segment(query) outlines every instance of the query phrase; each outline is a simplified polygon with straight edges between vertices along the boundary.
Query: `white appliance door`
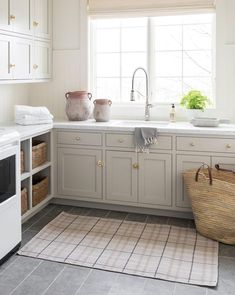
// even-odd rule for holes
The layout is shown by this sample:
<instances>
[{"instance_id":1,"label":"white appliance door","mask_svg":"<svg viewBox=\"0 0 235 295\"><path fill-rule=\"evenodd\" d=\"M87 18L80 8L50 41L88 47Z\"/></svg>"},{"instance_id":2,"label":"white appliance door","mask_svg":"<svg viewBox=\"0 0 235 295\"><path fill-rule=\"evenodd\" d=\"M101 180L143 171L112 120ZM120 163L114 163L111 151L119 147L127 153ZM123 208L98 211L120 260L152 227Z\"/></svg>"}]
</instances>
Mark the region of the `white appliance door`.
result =
<instances>
[{"instance_id":1,"label":"white appliance door","mask_svg":"<svg viewBox=\"0 0 235 295\"><path fill-rule=\"evenodd\" d=\"M0 147L0 162L7 158L13 156L15 160L15 165L10 168L15 167L15 173L10 173L11 177L15 177L15 186L14 195L9 195L5 200L0 203L0 260L4 257L21 242L21 214L20 191L20 174L19 169L20 165L19 160L19 146L11 146L7 147ZM8 175L9 172L5 165L0 165L0 169L6 169ZM9 181L9 176L7 176L3 182L2 178L0 181L4 184L4 181ZM8 188L6 186L2 185L2 188ZM1 191L2 196L5 191ZM4 175L4 173L1 174L0 170L0 176ZM12 191L12 189L8 190Z\"/></svg>"}]
</instances>

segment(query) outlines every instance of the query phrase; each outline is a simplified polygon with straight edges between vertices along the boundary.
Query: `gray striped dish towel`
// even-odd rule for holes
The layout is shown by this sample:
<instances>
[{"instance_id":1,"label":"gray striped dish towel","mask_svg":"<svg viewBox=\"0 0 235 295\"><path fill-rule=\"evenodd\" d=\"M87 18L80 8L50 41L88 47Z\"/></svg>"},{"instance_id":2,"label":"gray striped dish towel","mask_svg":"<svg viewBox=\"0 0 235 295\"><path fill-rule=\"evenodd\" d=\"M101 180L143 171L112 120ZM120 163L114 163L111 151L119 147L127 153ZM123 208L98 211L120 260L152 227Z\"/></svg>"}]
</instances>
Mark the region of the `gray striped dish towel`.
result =
<instances>
[{"instance_id":1,"label":"gray striped dish towel","mask_svg":"<svg viewBox=\"0 0 235 295\"><path fill-rule=\"evenodd\" d=\"M147 153L149 152L149 148L152 144L156 144L157 142L157 129L155 128L135 128L134 136L135 140L136 152L143 152Z\"/></svg>"}]
</instances>

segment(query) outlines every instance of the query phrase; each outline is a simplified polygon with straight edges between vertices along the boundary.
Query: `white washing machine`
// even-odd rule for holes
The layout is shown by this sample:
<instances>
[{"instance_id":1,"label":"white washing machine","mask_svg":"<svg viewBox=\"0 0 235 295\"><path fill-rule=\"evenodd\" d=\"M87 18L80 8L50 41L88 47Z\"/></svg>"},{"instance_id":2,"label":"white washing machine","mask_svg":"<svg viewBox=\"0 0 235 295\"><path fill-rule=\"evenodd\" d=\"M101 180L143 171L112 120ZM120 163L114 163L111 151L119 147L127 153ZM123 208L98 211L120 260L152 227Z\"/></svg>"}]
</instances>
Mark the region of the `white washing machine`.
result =
<instances>
[{"instance_id":1,"label":"white washing machine","mask_svg":"<svg viewBox=\"0 0 235 295\"><path fill-rule=\"evenodd\" d=\"M0 264L4 262L9 256L19 248L21 241L21 208L20 185L20 142L19 135L15 130L0 129Z\"/></svg>"}]
</instances>

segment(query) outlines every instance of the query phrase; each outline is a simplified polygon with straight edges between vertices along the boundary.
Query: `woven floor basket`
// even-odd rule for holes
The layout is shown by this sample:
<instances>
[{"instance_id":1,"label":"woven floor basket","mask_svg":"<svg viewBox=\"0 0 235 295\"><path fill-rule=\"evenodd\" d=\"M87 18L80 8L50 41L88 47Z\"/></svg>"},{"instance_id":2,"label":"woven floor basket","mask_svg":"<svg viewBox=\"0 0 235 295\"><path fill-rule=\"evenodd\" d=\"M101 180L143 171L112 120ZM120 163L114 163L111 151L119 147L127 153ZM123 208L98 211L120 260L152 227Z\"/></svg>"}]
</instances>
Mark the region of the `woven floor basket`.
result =
<instances>
[{"instance_id":1,"label":"woven floor basket","mask_svg":"<svg viewBox=\"0 0 235 295\"><path fill-rule=\"evenodd\" d=\"M207 169L203 168L202 169L186 171L183 174L184 181L186 186L187 192L191 200L192 208L197 229L199 233L209 238L228 244L235 245L235 174L231 172L208 168ZM198 180L196 174L198 171Z\"/></svg>"}]
</instances>

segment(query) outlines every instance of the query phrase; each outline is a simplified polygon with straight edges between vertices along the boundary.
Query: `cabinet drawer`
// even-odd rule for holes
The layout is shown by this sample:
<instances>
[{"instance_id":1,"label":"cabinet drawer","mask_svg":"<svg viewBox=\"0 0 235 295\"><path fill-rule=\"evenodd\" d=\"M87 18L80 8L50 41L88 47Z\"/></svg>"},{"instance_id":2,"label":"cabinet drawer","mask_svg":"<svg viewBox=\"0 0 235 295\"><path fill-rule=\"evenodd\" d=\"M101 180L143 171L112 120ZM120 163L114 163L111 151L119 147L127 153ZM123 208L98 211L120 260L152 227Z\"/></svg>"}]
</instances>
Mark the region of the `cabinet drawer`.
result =
<instances>
[{"instance_id":1,"label":"cabinet drawer","mask_svg":"<svg viewBox=\"0 0 235 295\"><path fill-rule=\"evenodd\" d=\"M93 133L75 132L58 132L57 142L60 144L80 145L88 145L101 146L102 144L102 135L99 133Z\"/></svg>"},{"instance_id":2,"label":"cabinet drawer","mask_svg":"<svg viewBox=\"0 0 235 295\"><path fill-rule=\"evenodd\" d=\"M106 134L106 146L111 147L116 147L131 148L135 148L134 135L128 134ZM169 136L158 136L158 141L156 144L151 146L151 149L165 149L170 150L172 147L172 138Z\"/></svg>"},{"instance_id":3,"label":"cabinet drawer","mask_svg":"<svg viewBox=\"0 0 235 295\"><path fill-rule=\"evenodd\" d=\"M230 139L212 138L208 138L188 137L177 137L177 150L182 151L193 151L198 152L196 151L209 152L220 152L235 153L235 139Z\"/></svg>"}]
</instances>

